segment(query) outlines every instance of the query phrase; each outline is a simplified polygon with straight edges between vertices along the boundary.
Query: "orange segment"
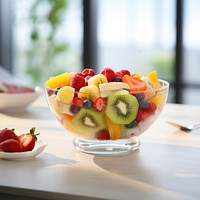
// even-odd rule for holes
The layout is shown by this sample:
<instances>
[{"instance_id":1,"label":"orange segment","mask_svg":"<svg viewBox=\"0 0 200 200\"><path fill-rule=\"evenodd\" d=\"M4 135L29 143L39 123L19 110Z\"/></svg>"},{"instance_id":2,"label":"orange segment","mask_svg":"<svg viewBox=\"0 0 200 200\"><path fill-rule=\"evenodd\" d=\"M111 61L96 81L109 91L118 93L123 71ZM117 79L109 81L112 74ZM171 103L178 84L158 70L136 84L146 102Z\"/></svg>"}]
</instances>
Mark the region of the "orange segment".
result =
<instances>
[{"instance_id":1,"label":"orange segment","mask_svg":"<svg viewBox=\"0 0 200 200\"><path fill-rule=\"evenodd\" d=\"M52 77L45 82L47 83L45 83L47 87L52 88L57 88L61 86L69 86L70 84L71 76L68 72L64 72L66 73L63 73L59 75Z\"/></svg>"},{"instance_id":2,"label":"orange segment","mask_svg":"<svg viewBox=\"0 0 200 200\"><path fill-rule=\"evenodd\" d=\"M155 70L154 70L147 75L147 76L152 83L153 83L153 87L156 88L162 87L161 86L158 79L157 74Z\"/></svg>"},{"instance_id":3,"label":"orange segment","mask_svg":"<svg viewBox=\"0 0 200 200\"><path fill-rule=\"evenodd\" d=\"M115 140L119 138L120 138L121 134L121 125L116 124L111 120L107 117L105 117L105 120L107 124L109 133L110 135L110 139Z\"/></svg>"}]
</instances>

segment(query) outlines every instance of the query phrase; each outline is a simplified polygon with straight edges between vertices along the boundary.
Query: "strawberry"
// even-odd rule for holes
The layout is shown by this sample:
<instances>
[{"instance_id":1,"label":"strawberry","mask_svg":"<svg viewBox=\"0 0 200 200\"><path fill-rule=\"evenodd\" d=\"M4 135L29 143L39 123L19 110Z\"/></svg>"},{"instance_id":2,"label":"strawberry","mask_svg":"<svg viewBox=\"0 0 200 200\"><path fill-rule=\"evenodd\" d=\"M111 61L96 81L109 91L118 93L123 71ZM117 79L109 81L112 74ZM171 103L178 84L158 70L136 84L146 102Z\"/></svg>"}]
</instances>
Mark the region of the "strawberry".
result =
<instances>
[{"instance_id":1,"label":"strawberry","mask_svg":"<svg viewBox=\"0 0 200 200\"><path fill-rule=\"evenodd\" d=\"M78 97L74 97L73 100L73 105L74 105L80 108L81 107L83 106L83 100L82 99Z\"/></svg>"},{"instance_id":2,"label":"strawberry","mask_svg":"<svg viewBox=\"0 0 200 200\"><path fill-rule=\"evenodd\" d=\"M30 133L23 134L19 136L18 135L18 140L20 144L20 151L22 152L26 151L30 151L34 148L35 144L35 141L37 141L37 135L38 135L40 134L35 134L35 127L33 127L30 131Z\"/></svg>"},{"instance_id":3,"label":"strawberry","mask_svg":"<svg viewBox=\"0 0 200 200\"><path fill-rule=\"evenodd\" d=\"M13 139L8 139L0 143L0 151L7 152L19 152L20 150L20 144L17 140Z\"/></svg>"},{"instance_id":4,"label":"strawberry","mask_svg":"<svg viewBox=\"0 0 200 200\"><path fill-rule=\"evenodd\" d=\"M129 75L130 76L131 75L129 70L128 70L123 69L115 73L116 77L120 77L121 78L125 75Z\"/></svg>"},{"instance_id":5,"label":"strawberry","mask_svg":"<svg viewBox=\"0 0 200 200\"><path fill-rule=\"evenodd\" d=\"M95 99L93 103L93 105L94 109L100 112L106 107L106 99L102 97L99 97Z\"/></svg>"},{"instance_id":6,"label":"strawberry","mask_svg":"<svg viewBox=\"0 0 200 200\"><path fill-rule=\"evenodd\" d=\"M101 130L96 133L96 138L99 140L109 140L110 138L109 132L106 130Z\"/></svg>"},{"instance_id":7,"label":"strawberry","mask_svg":"<svg viewBox=\"0 0 200 200\"><path fill-rule=\"evenodd\" d=\"M71 80L70 85L71 87L75 88L75 90L77 93L80 89L81 88L85 86L86 86L85 78L81 75L78 73L74 75Z\"/></svg>"},{"instance_id":8,"label":"strawberry","mask_svg":"<svg viewBox=\"0 0 200 200\"><path fill-rule=\"evenodd\" d=\"M151 102L148 104L148 106L146 110L149 112L154 113L156 111L157 107L155 103Z\"/></svg>"},{"instance_id":9,"label":"strawberry","mask_svg":"<svg viewBox=\"0 0 200 200\"><path fill-rule=\"evenodd\" d=\"M10 129L4 128L6 129L0 130L0 143L6 140L11 139L17 140L17 137L15 133L14 134L14 129Z\"/></svg>"},{"instance_id":10,"label":"strawberry","mask_svg":"<svg viewBox=\"0 0 200 200\"><path fill-rule=\"evenodd\" d=\"M81 74L85 77L88 76L94 76L96 74L94 70L89 68L87 68L83 70Z\"/></svg>"},{"instance_id":11,"label":"strawberry","mask_svg":"<svg viewBox=\"0 0 200 200\"><path fill-rule=\"evenodd\" d=\"M141 121L145 119L151 115L150 112L146 111L148 110L142 109L140 108L138 111L136 119L137 123L139 123Z\"/></svg>"},{"instance_id":12,"label":"strawberry","mask_svg":"<svg viewBox=\"0 0 200 200\"><path fill-rule=\"evenodd\" d=\"M122 82L123 82L127 83L130 87L130 90L129 91L133 93L138 91L142 91L146 90L147 87L145 82L140 79L139 78L127 75L124 75L122 78Z\"/></svg>"},{"instance_id":13,"label":"strawberry","mask_svg":"<svg viewBox=\"0 0 200 200\"><path fill-rule=\"evenodd\" d=\"M115 73L113 69L112 71L112 69L107 67L108 68L104 68L101 72L101 74L102 74L106 76L108 82L110 82L114 81L115 77Z\"/></svg>"}]
</instances>

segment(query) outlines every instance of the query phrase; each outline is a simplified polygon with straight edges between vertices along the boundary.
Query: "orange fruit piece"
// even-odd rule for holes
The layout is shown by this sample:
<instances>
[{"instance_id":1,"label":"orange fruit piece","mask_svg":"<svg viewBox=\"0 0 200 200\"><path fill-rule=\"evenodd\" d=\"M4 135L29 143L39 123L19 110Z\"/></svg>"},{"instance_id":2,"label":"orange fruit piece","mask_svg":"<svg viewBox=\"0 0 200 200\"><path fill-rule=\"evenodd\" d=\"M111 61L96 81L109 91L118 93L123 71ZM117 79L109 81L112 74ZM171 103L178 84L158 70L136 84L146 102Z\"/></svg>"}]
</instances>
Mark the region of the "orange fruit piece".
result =
<instances>
[{"instance_id":1,"label":"orange fruit piece","mask_svg":"<svg viewBox=\"0 0 200 200\"><path fill-rule=\"evenodd\" d=\"M69 86L70 84L71 78L71 74L68 73L68 72L64 72L66 73L63 73L59 75L52 77L46 81L45 85L50 88L54 88L53 89L63 86Z\"/></svg>"},{"instance_id":2,"label":"orange fruit piece","mask_svg":"<svg viewBox=\"0 0 200 200\"><path fill-rule=\"evenodd\" d=\"M107 124L108 129L110 137L111 140L115 140L119 138L120 138L121 134L121 125L117 124L116 124L111 120L107 117L105 115L105 120Z\"/></svg>"},{"instance_id":3,"label":"orange fruit piece","mask_svg":"<svg viewBox=\"0 0 200 200\"><path fill-rule=\"evenodd\" d=\"M156 70L154 70L147 75L147 76L152 83L153 83L153 87L156 88L162 87L161 86L157 76Z\"/></svg>"}]
</instances>

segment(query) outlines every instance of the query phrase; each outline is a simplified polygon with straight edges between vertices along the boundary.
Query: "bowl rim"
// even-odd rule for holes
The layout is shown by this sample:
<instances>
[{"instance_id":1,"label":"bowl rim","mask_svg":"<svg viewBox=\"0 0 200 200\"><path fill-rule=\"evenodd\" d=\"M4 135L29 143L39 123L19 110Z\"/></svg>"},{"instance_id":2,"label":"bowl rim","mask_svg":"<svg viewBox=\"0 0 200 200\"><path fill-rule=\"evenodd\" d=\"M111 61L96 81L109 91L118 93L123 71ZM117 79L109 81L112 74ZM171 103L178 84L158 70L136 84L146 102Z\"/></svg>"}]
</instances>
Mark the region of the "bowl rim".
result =
<instances>
[{"instance_id":1,"label":"bowl rim","mask_svg":"<svg viewBox=\"0 0 200 200\"><path fill-rule=\"evenodd\" d=\"M159 81L162 85L162 87L160 88L153 88L152 86L152 89L148 89L139 91L129 92L135 94L146 92L149 92L153 90L156 92L163 91L164 91L164 90L169 88L170 84L168 81L162 79L158 79ZM94 92L84 92L74 91L75 94L81 93L86 94L98 94L100 93ZM55 91L59 88L51 88L47 86L46 87L46 83L44 83L45 90L54 91Z\"/></svg>"}]
</instances>

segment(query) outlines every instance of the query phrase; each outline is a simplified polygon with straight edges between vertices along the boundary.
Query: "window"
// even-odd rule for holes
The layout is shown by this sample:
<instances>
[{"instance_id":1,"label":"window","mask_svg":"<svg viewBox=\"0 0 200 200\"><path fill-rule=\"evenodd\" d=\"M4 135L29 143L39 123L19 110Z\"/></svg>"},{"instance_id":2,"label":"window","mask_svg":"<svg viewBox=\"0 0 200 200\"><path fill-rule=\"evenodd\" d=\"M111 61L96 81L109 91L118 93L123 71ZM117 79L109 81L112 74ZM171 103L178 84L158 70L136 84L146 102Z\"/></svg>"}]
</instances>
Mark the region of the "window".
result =
<instances>
[{"instance_id":1,"label":"window","mask_svg":"<svg viewBox=\"0 0 200 200\"><path fill-rule=\"evenodd\" d=\"M129 69L132 71L140 73L144 75L154 69L156 69L160 78L170 81L174 81L174 64L175 54L174 56L175 48L175 0L122 0L100 0L98 3L98 53L98 65L101 69L106 66L111 66L117 70L124 67ZM173 90L171 90L171 100L173 95Z\"/></svg>"},{"instance_id":2,"label":"window","mask_svg":"<svg viewBox=\"0 0 200 200\"><path fill-rule=\"evenodd\" d=\"M50 76L58 74L64 71L80 71L82 64L82 40L83 36L82 13L82 0L64 0L54 1L42 0L44 1L36 0L17 0L15 5L16 9L15 18L15 27L13 40L15 44L15 72L18 77L22 78L26 78L26 81L31 80L32 84L42 85L46 79Z\"/></svg>"}]
</instances>

